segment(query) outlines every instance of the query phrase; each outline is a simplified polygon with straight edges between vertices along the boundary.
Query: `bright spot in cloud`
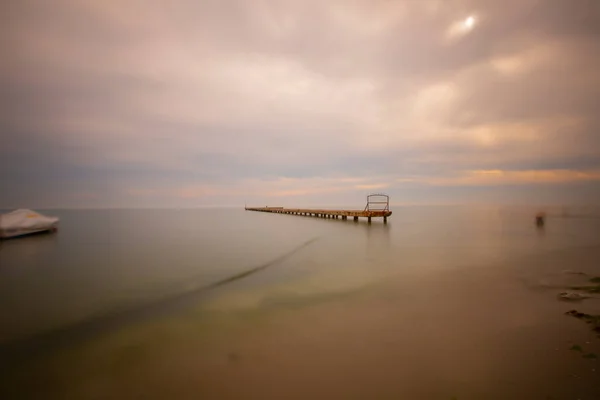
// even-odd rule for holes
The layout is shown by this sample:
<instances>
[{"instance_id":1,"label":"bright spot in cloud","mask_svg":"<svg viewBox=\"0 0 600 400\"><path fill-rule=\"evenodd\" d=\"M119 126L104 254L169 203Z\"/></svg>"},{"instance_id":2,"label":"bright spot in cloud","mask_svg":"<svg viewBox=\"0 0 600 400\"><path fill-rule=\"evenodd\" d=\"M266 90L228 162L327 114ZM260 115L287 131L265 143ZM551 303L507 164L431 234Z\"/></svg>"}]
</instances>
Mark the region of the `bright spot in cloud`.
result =
<instances>
[{"instance_id":1,"label":"bright spot in cloud","mask_svg":"<svg viewBox=\"0 0 600 400\"><path fill-rule=\"evenodd\" d=\"M476 17L473 15L471 15L466 18L462 20L454 22L450 26L446 32L446 39L455 39L463 36L472 31L476 24Z\"/></svg>"},{"instance_id":2,"label":"bright spot in cloud","mask_svg":"<svg viewBox=\"0 0 600 400\"><path fill-rule=\"evenodd\" d=\"M475 24L475 19L473 16L469 16L464 22L465 29L472 29Z\"/></svg>"}]
</instances>

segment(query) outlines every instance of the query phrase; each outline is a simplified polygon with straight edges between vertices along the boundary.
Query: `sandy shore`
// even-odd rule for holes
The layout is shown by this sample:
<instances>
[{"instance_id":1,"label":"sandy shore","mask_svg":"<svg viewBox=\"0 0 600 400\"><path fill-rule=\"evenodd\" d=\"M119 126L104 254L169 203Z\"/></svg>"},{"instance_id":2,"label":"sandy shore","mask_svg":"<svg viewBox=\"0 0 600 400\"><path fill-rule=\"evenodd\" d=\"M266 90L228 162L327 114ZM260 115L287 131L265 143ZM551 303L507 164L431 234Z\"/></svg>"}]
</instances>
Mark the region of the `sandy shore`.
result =
<instances>
[{"instance_id":1,"label":"sandy shore","mask_svg":"<svg viewBox=\"0 0 600 400\"><path fill-rule=\"evenodd\" d=\"M590 247L554 252L515 260L507 265L455 268L435 274L400 273L385 280L353 292L309 299L292 295L267 298L258 308L209 312L204 305L168 318L128 327L17 370L2 385L8 396L53 399L133 398L154 399L172 398L183 399L304 399L308 398L343 399L579 399L600 398L600 360L591 357L600 354L600 340L586 324L563 314L573 308L600 315L600 300L590 299L575 303L559 301L556 297L561 288L589 276L600 276L600 248Z\"/></svg>"}]
</instances>

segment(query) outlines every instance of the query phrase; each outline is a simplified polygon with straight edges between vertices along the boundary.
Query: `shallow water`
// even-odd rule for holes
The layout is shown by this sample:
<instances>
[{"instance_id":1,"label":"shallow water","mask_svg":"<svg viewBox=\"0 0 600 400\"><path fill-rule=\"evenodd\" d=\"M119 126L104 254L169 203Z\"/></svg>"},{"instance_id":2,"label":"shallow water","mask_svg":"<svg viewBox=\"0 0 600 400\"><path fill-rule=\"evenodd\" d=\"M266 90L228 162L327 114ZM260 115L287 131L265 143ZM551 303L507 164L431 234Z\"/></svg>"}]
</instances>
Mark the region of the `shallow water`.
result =
<instances>
[{"instance_id":1,"label":"shallow water","mask_svg":"<svg viewBox=\"0 0 600 400\"><path fill-rule=\"evenodd\" d=\"M571 340L595 341L581 322L565 320L563 312L573 306L558 302L548 282L562 284L563 269L600 273L600 257L596 249L600 236L600 219L593 217L568 218L551 214L543 231L533 225L534 208L396 207L388 225L251 212L235 209L159 210L58 210L45 213L61 216L60 233L4 242L0 248L0 335L4 349L17 341L65 326L84 327L97 322L85 335L71 335L69 328L59 334L70 339L23 363L24 372L38 367L46 398L134 397L163 397L172 392L182 399L202 392L209 398L240 397L245 392L264 398L276 396L321 397L379 394L383 397L402 394L424 398L451 398L457 391L469 396L530 392L547 376L563 377L549 393L579 389L585 394L594 388L569 383L568 371L590 370L564 348ZM522 356L529 350L544 352L545 346L553 349L538 362L557 361L565 365L551 371ZM263 265L256 273L209 290L212 284ZM530 374L535 385L524 385L510 369ZM493 381L494 373L501 379L513 379L512 386ZM584 307L594 308L594 300L586 300ZM78 373L77 383L66 377ZM119 320L110 317L123 309ZM390 370L402 377L399 383ZM147 310L140 319L139 309Z\"/></svg>"}]
</instances>

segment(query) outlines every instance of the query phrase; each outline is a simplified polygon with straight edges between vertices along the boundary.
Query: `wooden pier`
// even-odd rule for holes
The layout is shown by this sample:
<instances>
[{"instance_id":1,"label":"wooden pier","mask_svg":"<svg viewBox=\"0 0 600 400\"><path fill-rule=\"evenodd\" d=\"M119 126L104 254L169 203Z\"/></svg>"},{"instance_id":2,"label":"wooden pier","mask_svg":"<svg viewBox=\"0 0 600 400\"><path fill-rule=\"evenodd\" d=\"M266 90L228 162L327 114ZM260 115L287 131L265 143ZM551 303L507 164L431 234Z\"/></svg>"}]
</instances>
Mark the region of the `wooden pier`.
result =
<instances>
[{"instance_id":1,"label":"wooden pier","mask_svg":"<svg viewBox=\"0 0 600 400\"><path fill-rule=\"evenodd\" d=\"M245 207L245 210L251 211L266 212L284 214L306 216L347 220L351 216L355 222L360 218L366 218L370 224L373 218L383 217L383 222L387 224L387 218L393 214L389 209L389 196L382 194L372 194L367 197L367 204L364 210L339 210L317 209L302 209L278 207ZM374 198L385 198L385 201L371 200ZM377 205L386 205L382 207L377 207ZM375 210L371 205L376 205Z\"/></svg>"}]
</instances>

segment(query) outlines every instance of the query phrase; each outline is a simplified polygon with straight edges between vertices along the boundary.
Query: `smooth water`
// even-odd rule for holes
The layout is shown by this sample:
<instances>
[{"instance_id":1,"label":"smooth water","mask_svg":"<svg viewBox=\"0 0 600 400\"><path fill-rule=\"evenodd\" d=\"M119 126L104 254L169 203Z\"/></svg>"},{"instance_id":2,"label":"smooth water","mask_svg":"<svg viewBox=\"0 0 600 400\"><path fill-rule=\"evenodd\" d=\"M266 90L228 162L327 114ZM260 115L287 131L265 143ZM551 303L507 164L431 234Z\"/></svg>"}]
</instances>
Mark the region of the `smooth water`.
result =
<instances>
[{"instance_id":1,"label":"smooth water","mask_svg":"<svg viewBox=\"0 0 600 400\"><path fill-rule=\"evenodd\" d=\"M274 260L310 240L317 239L289 258L258 273L252 280L252 285L291 286L307 295L354 289L397 273L428 274L441 270L470 265L485 266L520 255L545 252L556 249L597 244L600 239L600 219L592 216L577 218L549 217L547 229L539 230L533 224L534 208L397 207L387 226L377 219L370 225L362 221L358 222L252 212L230 208L170 210L166 209L72 210L43 210L47 214L61 217L59 233L5 241L0 249L0 341L6 341L78 321L119 308L136 306L202 287Z\"/></svg>"},{"instance_id":2,"label":"smooth water","mask_svg":"<svg viewBox=\"0 0 600 400\"><path fill-rule=\"evenodd\" d=\"M87 399L92 398L422 398L440 399L569 398L593 398L600 394L594 357L600 349L591 329L563 313L572 308L599 315L600 298L574 304L557 301L556 293L568 285L585 283L589 276L600 276L600 210L550 210L543 230L534 225L535 207L395 207L388 224L253 212L241 209L141 210L43 210L61 218L59 232L6 241L0 244L0 367L8 367L0 376L0 397L9 398ZM576 344L586 351L580 354L569 349Z\"/></svg>"}]
</instances>

